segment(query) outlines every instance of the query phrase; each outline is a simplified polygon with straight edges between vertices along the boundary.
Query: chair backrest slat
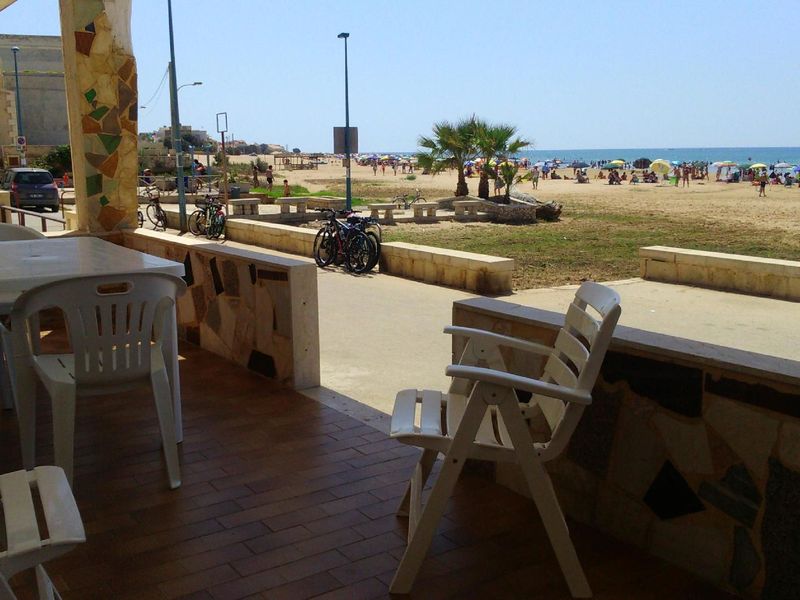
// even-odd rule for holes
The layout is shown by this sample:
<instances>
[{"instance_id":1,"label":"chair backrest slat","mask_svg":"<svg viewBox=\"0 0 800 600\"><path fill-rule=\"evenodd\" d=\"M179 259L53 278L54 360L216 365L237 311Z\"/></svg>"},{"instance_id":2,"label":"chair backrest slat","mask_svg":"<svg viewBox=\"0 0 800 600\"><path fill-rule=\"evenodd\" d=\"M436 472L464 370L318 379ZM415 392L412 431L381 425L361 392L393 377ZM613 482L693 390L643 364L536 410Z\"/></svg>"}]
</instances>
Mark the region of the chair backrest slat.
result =
<instances>
[{"instance_id":1,"label":"chair backrest slat","mask_svg":"<svg viewBox=\"0 0 800 600\"><path fill-rule=\"evenodd\" d=\"M565 328L572 334L577 337L582 337L590 346L593 342L599 328L597 321L584 310L584 308L573 302L568 308L565 320Z\"/></svg>"}]
</instances>

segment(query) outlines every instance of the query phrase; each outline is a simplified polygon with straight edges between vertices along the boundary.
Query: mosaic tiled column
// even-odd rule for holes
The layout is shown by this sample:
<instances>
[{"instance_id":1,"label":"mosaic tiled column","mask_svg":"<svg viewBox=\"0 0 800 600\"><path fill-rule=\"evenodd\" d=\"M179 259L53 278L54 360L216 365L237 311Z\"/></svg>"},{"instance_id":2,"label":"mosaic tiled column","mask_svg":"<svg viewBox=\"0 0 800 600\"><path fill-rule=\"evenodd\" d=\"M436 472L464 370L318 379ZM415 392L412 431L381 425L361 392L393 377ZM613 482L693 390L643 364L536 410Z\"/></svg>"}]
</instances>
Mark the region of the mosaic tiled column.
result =
<instances>
[{"instance_id":1,"label":"mosaic tiled column","mask_svg":"<svg viewBox=\"0 0 800 600\"><path fill-rule=\"evenodd\" d=\"M137 76L130 35L131 0L60 0L62 36L76 200L79 230L100 234L135 226L137 207Z\"/></svg>"}]
</instances>

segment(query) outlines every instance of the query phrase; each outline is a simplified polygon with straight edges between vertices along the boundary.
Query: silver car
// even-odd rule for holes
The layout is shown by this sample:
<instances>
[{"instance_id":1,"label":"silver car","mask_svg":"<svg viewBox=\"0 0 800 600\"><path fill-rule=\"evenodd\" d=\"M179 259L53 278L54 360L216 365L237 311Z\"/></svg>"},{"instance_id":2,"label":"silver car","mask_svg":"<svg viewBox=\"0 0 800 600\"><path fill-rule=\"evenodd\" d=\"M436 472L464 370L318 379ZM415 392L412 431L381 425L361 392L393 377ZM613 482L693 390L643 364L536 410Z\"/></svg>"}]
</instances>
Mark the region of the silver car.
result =
<instances>
[{"instance_id":1,"label":"silver car","mask_svg":"<svg viewBox=\"0 0 800 600\"><path fill-rule=\"evenodd\" d=\"M9 169L5 172L2 182L2 188L11 192L11 206L19 208L28 207L46 207L55 213L59 208L59 202L58 189L50 172L44 169L19 167Z\"/></svg>"}]
</instances>

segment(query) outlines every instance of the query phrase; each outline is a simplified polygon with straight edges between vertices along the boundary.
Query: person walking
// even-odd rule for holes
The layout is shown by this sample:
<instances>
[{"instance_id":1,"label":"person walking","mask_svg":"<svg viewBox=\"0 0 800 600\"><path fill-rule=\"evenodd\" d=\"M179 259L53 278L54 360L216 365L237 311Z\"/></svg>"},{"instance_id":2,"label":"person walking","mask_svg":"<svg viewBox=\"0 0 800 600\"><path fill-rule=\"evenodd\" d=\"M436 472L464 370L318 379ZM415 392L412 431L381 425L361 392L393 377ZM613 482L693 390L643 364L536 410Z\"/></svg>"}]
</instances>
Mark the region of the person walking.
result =
<instances>
[{"instance_id":1,"label":"person walking","mask_svg":"<svg viewBox=\"0 0 800 600\"><path fill-rule=\"evenodd\" d=\"M534 166L531 171L531 177L533 188L534 189L538 189L539 175L539 168L538 166Z\"/></svg>"},{"instance_id":2,"label":"person walking","mask_svg":"<svg viewBox=\"0 0 800 600\"><path fill-rule=\"evenodd\" d=\"M768 181L768 177L766 171L762 169L761 173L758 179L759 183L759 197L766 197L766 186Z\"/></svg>"},{"instance_id":3,"label":"person walking","mask_svg":"<svg viewBox=\"0 0 800 600\"><path fill-rule=\"evenodd\" d=\"M691 172L690 168L688 165L684 165L682 173L682 187L688 187L689 185L690 172Z\"/></svg>"},{"instance_id":4,"label":"person walking","mask_svg":"<svg viewBox=\"0 0 800 600\"><path fill-rule=\"evenodd\" d=\"M266 176L267 186L268 192L271 192L273 188L274 175L273 172L273 168L271 165L267 167Z\"/></svg>"},{"instance_id":5,"label":"person walking","mask_svg":"<svg viewBox=\"0 0 800 600\"><path fill-rule=\"evenodd\" d=\"M291 196L291 192L289 184L287 179L283 179L283 196L285 197L289 197Z\"/></svg>"},{"instance_id":6,"label":"person walking","mask_svg":"<svg viewBox=\"0 0 800 600\"><path fill-rule=\"evenodd\" d=\"M372 162L372 166L373 174L375 177L377 174L377 161L373 160Z\"/></svg>"}]
</instances>

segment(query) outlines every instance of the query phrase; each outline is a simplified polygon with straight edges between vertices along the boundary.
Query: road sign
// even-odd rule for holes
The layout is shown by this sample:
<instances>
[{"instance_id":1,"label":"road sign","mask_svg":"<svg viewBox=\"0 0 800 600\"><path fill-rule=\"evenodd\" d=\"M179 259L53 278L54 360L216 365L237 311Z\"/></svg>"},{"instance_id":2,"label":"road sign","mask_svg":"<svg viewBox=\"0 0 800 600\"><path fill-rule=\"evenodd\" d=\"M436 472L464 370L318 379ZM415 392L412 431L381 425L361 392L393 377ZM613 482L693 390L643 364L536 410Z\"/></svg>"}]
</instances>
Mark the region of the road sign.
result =
<instances>
[{"instance_id":1,"label":"road sign","mask_svg":"<svg viewBox=\"0 0 800 600\"><path fill-rule=\"evenodd\" d=\"M27 143L26 141L26 137L22 135L16 137L16 144L18 151L23 152L26 148Z\"/></svg>"}]
</instances>

